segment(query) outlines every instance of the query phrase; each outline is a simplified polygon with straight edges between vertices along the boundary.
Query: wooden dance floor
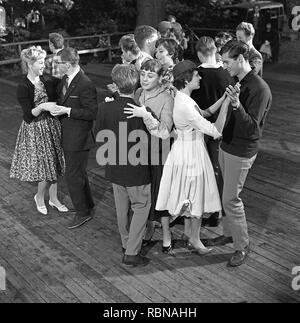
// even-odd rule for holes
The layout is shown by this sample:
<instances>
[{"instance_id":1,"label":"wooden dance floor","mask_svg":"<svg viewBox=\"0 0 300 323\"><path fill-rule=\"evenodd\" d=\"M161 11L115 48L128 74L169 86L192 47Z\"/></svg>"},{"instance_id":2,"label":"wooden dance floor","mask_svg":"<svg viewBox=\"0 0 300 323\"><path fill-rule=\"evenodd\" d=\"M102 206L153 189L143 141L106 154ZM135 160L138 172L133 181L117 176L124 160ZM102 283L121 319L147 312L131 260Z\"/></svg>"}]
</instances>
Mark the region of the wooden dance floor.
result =
<instances>
[{"instance_id":1,"label":"wooden dance floor","mask_svg":"<svg viewBox=\"0 0 300 323\"><path fill-rule=\"evenodd\" d=\"M157 229L154 238L154 243L145 251L151 260L148 266L141 268L129 268L121 264L122 254L111 185L104 179L104 170L95 163L95 150L90 154L89 174L97 207L94 219L78 229L69 230L65 227L71 218L51 209L47 217L37 212L33 198L36 190L36 185L9 180L9 170L16 137L21 120L21 110L16 101L14 87L1 83L0 108L0 264L6 271L6 291L0 291L0 302L105 302L124 303L137 302L148 303L257 302L300 302L300 292L292 289L293 267L300 266L300 165L299 103L300 99L299 84L275 80L268 82L273 92L273 106L268 117L260 152L247 180L242 196L245 204L252 247L252 251L246 263L238 268L227 268L226 263L232 252L232 245L217 248L207 256L196 255L184 248L180 238L183 227L177 224L173 229L176 240L176 257L161 254L161 230ZM59 192L62 202L71 206L64 181L59 184ZM201 237L215 237L221 233L220 228L204 228Z\"/></svg>"}]
</instances>

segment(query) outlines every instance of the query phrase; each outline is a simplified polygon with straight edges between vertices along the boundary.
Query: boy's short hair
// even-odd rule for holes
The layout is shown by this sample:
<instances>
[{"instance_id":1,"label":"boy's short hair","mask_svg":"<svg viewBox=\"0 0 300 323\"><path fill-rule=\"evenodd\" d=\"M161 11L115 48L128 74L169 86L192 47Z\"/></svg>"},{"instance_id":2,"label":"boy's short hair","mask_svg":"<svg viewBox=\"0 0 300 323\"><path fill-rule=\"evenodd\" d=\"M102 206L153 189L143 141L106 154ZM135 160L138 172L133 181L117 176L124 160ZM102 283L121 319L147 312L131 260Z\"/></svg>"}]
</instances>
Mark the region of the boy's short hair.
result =
<instances>
[{"instance_id":1,"label":"boy's short hair","mask_svg":"<svg viewBox=\"0 0 300 323\"><path fill-rule=\"evenodd\" d=\"M129 64L116 64L112 70L111 75L113 81L117 86L121 94L123 94L128 95L133 93L136 89L138 85L139 81L139 74L134 65Z\"/></svg>"},{"instance_id":2,"label":"boy's short hair","mask_svg":"<svg viewBox=\"0 0 300 323\"><path fill-rule=\"evenodd\" d=\"M50 33L49 35L49 39L50 43L54 46L55 49L62 49L64 46L64 39L62 35L58 33Z\"/></svg>"},{"instance_id":3,"label":"boy's short hair","mask_svg":"<svg viewBox=\"0 0 300 323\"><path fill-rule=\"evenodd\" d=\"M242 22L236 27L236 31L244 31L244 32L247 37L252 36L253 38L255 34L255 30L252 24L247 22Z\"/></svg>"},{"instance_id":4,"label":"boy's short hair","mask_svg":"<svg viewBox=\"0 0 300 323\"><path fill-rule=\"evenodd\" d=\"M222 48L220 52L221 55L228 53L229 58L236 59L237 59L239 55L242 55L243 56L245 60L249 60L249 46L245 43L241 41L234 40L230 40L232 41L227 42Z\"/></svg>"},{"instance_id":5,"label":"boy's short hair","mask_svg":"<svg viewBox=\"0 0 300 323\"><path fill-rule=\"evenodd\" d=\"M122 36L119 42L119 46L126 52L130 52L135 56L139 54L140 50L134 38L134 34L128 34L123 36Z\"/></svg>"},{"instance_id":6,"label":"boy's short hair","mask_svg":"<svg viewBox=\"0 0 300 323\"><path fill-rule=\"evenodd\" d=\"M207 57L208 56L214 55L217 49L213 38L206 36L202 36L197 42L195 48L196 48L196 52L200 52L203 56Z\"/></svg>"},{"instance_id":7,"label":"boy's short hair","mask_svg":"<svg viewBox=\"0 0 300 323\"><path fill-rule=\"evenodd\" d=\"M60 56L62 61L69 62L72 66L76 66L79 64L80 58L78 52L75 48L70 47L60 50L57 54L57 56Z\"/></svg>"},{"instance_id":8,"label":"boy's short hair","mask_svg":"<svg viewBox=\"0 0 300 323\"><path fill-rule=\"evenodd\" d=\"M157 30L154 28L148 25L142 25L135 28L134 37L137 44L140 49L143 49L147 40L150 40L155 38L158 34Z\"/></svg>"},{"instance_id":9,"label":"boy's short hair","mask_svg":"<svg viewBox=\"0 0 300 323\"><path fill-rule=\"evenodd\" d=\"M163 74L163 67L161 63L156 59L149 59L145 61L144 61L141 67L140 71L144 70L156 73L160 76Z\"/></svg>"}]
</instances>

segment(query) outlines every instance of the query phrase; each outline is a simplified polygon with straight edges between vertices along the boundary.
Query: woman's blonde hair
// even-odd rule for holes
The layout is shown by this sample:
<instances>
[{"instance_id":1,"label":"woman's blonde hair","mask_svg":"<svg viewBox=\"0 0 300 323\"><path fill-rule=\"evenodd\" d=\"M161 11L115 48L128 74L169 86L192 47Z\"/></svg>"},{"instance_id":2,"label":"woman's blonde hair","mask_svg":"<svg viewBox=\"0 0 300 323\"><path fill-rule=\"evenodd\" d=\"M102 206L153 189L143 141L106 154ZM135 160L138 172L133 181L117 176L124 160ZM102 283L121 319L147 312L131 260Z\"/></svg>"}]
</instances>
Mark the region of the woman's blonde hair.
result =
<instances>
[{"instance_id":1,"label":"woman's blonde hair","mask_svg":"<svg viewBox=\"0 0 300 323\"><path fill-rule=\"evenodd\" d=\"M38 60L42 58L45 58L47 54L46 51L41 48L41 46L32 46L28 48L22 50L20 58L21 58L22 68L23 73L26 74L28 71L28 64L32 64Z\"/></svg>"}]
</instances>

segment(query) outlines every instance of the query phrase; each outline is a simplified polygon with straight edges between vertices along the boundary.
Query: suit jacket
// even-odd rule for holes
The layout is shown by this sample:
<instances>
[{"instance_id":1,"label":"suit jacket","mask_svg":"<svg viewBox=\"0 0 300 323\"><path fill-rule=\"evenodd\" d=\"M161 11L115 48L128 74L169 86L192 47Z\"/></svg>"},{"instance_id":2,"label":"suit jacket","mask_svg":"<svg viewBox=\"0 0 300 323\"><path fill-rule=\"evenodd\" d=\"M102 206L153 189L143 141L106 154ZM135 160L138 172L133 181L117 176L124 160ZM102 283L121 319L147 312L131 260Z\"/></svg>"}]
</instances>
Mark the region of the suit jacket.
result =
<instances>
[{"instance_id":1,"label":"suit jacket","mask_svg":"<svg viewBox=\"0 0 300 323\"><path fill-rule=\"evenodd\" d=\"M150 182L150 171L148 158L150 139L147 128L145 126L142 118L133 118L127 119L127 116L124 112L124 108L127 107L127 103L136 104L131 98L121 97L119 96L115 101L104 103L99 106L98 116L97 118L96 125L97 141L101 144L97 154L97 159L100 165L106 163L106 168L105 173L108 180L115 184L127 187L139 186L149 184ZM110 146L110 149L114 150L115 154L115 159L107 163L106 160L102 160L102 145L106 149L109 142L104 141L105 136L101 132L97 133L100 130L110 131L114 134L115 142L115 146ZM140 142L140 156L144 156L139 164L132 164L129 159L130 151ZM129 141L129 135L133 136L135 132L136 135L143 134L143 137L136 140Z\"/></svg>"},{"instance_id":2,"label":"suit jacket","mask_svg":"<svg viewBox=\"0 0 300 323\"><path fill-rule=\"evenodd\" d=\"M72 108L71 109L70 117L64 114L61 118L62 128L62 142L64 150L69 151L82 151L91 149L95 143L95 137L93 131L93 122L96 118L98 105L97 104L97 93L96 88L89 78L85 74L81 69L70 84L64 97L65 98L60 98L60 96L65 77L62 80L58 88L59 99L57 104Z\"/></svg>"}]
</instances>

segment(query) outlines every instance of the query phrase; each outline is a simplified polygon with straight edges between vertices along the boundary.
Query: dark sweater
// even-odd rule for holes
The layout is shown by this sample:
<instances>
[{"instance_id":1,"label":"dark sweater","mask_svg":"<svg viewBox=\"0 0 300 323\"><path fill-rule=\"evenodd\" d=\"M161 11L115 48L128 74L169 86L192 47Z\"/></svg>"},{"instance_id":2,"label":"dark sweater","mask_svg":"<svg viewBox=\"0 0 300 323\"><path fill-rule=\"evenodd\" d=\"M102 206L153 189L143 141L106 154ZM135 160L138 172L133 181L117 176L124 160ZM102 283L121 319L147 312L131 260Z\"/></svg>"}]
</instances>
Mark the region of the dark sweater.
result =
<instances>
[{"instance_id":1,"label":"dark sweater","mask_svg":"<svg viewBox=\"0 0 300 323\"><path fill-rule=\"evenodd\" d=\"M27 77L24 77L18 85L17 92L17 98L22 108L23 112L23 120L28 123L32 122L36 117L32 115L32 111L35 107L34 102L34 86ZM49 102L56 102L57 98L56 88L60 81L61 80L51 77L47 77L41 76L40 79L43 83L45 87Z\"/></svg>"},{"instance_id":2,"label":"dark sweater","mask_svg":"<svg viewBox=\"0 0 300 323\"><path fill-rule=\"evenodd\" d=\"M115 184L127 187L146 185L150 183L150 171L148 157L148 148L147 144L150 139L142 118L133 118L127 119L128 114L124 114L124 110L128 103L136 104L133 99L121 97L118 97L115 101L104 103L99 106L98 114L96 122L96 140L100 145L97 154L97 160L102 166L105 162L103 156L105 151L105 158L112 157L110 161L106 163L105 173L108 180ZM139 155L136 151L140 151L140 156L144 156L143 162L136 165L130 163L128 156ZM138 136L138 131L144 135L142 142ZM136 146L136 150L132 147ZM133 137L131 139L129 135ZM109 139L107 140L108 135Z\"/></svg>"},{"instance_id":3,"label":"dark sweater","mask_svg":"<svg viewBox=\"0 0 300 323\"><path fill-rule=\"evenodd\" d=\"M215 68L198 66L198 70L199 74L202 78L200 82L200 89L194 90L191 96L203 111L212 105L219 99L221 98L225 91L227 86L234 83L234 80L230 76L227 70L226 71L223 67ZM217 113L209 119L212 123L216 120L218 113Z\"/></svg>"},{"instance_id":4,"label":"dark sweater","mask_svg":"<svg viewBox=\"0 0 300 323\"><path fill-rule=\"evenodd\" d=\"M258 152L258 146L259 140L262 136L266 116L271 106L272 96L270 89L266 82L259 76L255 75L255 71L251 70L240 82L241 86L239 99L241 104L237 110L233 110L232 106L229 107L226 123L223 133L223 137L221 147L227 153L240 157L250 158Z\"/></svg>"}]
</instances>

